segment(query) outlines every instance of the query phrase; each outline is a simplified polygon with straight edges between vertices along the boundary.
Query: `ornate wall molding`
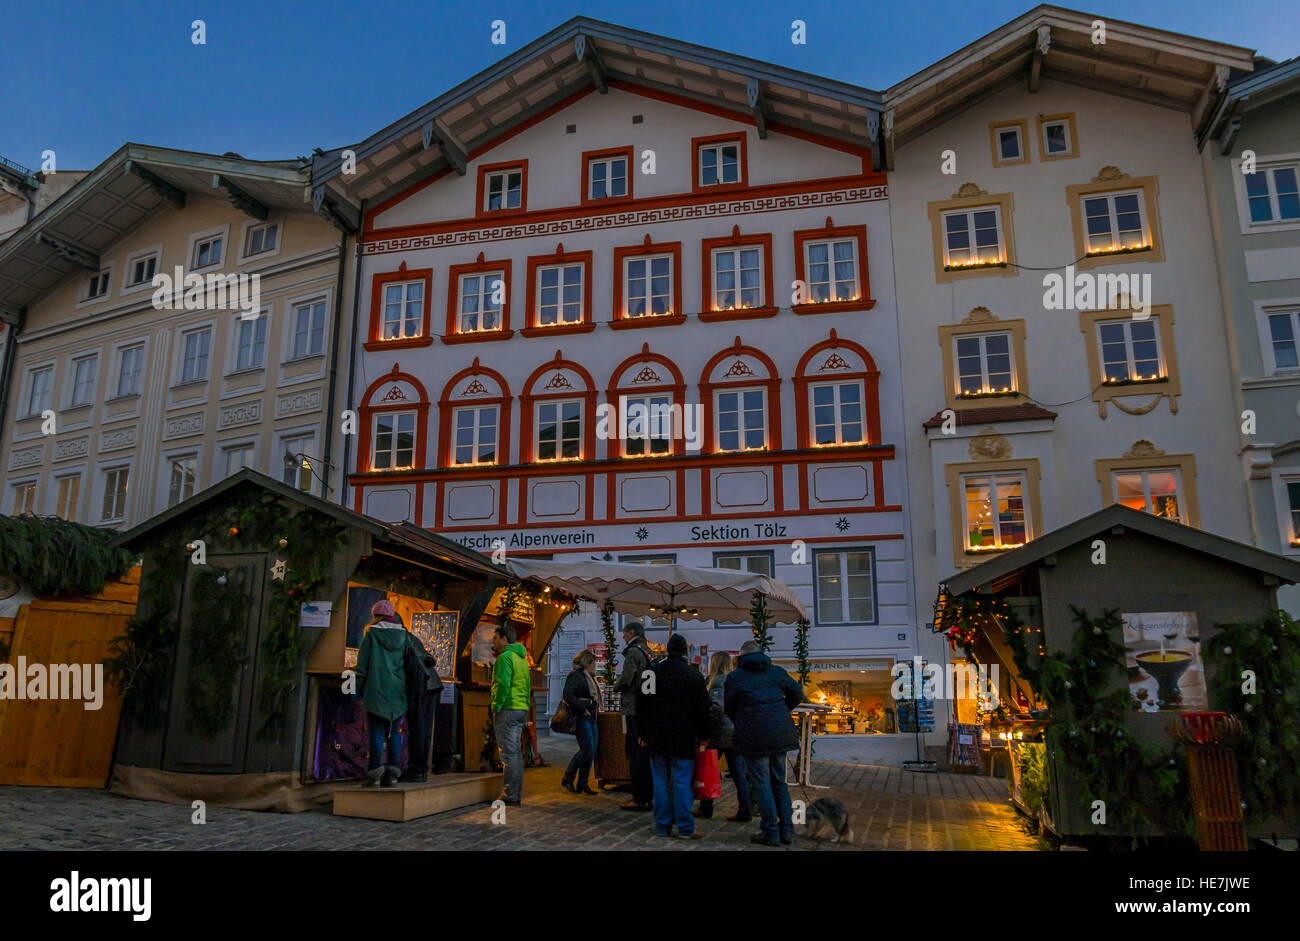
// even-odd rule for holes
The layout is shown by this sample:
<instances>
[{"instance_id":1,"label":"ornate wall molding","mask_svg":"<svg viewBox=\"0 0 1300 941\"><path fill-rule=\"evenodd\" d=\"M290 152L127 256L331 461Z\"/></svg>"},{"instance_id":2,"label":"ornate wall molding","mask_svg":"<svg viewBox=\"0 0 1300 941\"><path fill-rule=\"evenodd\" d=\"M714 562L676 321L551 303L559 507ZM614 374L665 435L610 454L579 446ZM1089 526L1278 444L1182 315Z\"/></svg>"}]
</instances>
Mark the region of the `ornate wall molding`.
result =
<instances>
[{"instance_id":1,"label":"ornate wall molding","mask_svg":"<svg viewBox=\"0 0 1300 941\"><path fill-rule=\"evenodd\" d=\"M219 412L218 423L219 430L261 422L262 415L262 401L252 401L222 407Z\"/></svg>"}]
</instances>

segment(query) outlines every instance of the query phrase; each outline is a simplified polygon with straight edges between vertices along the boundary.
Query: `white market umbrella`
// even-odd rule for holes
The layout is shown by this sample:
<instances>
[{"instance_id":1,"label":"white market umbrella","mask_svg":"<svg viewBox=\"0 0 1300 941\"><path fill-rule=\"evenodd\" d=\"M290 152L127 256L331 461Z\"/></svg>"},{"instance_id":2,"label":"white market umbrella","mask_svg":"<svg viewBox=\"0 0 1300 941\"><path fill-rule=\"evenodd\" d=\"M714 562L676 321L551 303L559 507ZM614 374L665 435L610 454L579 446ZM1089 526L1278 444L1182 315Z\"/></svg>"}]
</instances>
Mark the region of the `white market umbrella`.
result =
<instances>
[{"instance_id":1,"label":"white market umbrella","mask_svg":"<svg viewBox=\"0 0 1300 941\"><path fill-rule=\"evenodd\" d=\"M734 621L748 620L753 593L759 591L765 594L770 623L793 624L807 616L798 598L784 582L756 573L723 569L699 568L675 564L654 564L587 561L511 560L506 565L520 579L532 579L577 596L590 599L603 606L608 600L619 613L644 616L666 613L678 619Z\"/></svg>"}]
</instances>

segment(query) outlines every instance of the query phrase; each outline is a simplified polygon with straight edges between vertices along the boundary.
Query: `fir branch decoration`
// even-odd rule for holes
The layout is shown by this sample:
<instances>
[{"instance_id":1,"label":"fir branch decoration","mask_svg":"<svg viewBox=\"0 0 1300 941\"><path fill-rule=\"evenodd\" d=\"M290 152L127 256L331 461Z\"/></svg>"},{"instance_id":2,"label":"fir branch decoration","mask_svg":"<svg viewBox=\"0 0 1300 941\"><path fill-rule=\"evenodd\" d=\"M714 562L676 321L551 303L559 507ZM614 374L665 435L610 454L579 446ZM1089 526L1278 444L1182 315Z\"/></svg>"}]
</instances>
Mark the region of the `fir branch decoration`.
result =
<instances>
[{"instance_id":1,"label":"fir branch decoration","mask_svg":"<svg viewBox=\"0 0 1300 941\"><path fill-rule=\"evenodd\" d=\"M759 643L763 652L767 653L774 644L774 639L769 634L767 624L769 617L765 593L755 590L752 597L750 613L753 633L755 638Z\"/></svg>"},{"instance_id":2,"label":"fir branch decoration","mask_svg":"<svg viewBox=\"0 0 1300 941\"><path fill-rule=\"evenodd\" d=\"M606 660L603 670L603 678L607 686L612 686L616 679L615 648L615 635L613 619L614 609L612 602L606 601L601 609L602 630L606 649Z\"/></svg>"},{"instance_id":3,"label":"fir branch decoration","mask_svg":"<svg viewBox=\"0 0 1300 941\"><path fill-rule=\"evenodd\" d=\"M189 602L203 615L192 618L186 692L187 727L203 738L211 740L231 725L235 712L234 685L244 663L246 653L246 633L244 629L250 601L242 586L244 570L236 570L232 575L211 570L197 572L191 583ZM219 581L223 573L227 580L223 586Z\"/></svg>"},{"instance_id":4,"label":"fir branch decoration","mask_svg":"<svg viewBox=\"0 0 1300 941\"><path fill-rule=\"evenodd\" d=\"M119 579L127 573L135 562L136 555L128 550L109 548L108 543L115 534L53 517L14 516L0 518L0 573L13 575L36 595L50 598L68 595L98 595L107 582Z\"/></svg>"},{"instance_id":5,"label":"fir branch decoration","mask_svg":"<svg viewBox=\"0 0 1300 941\"><path fill-rule=\"evenodd\" d=\"M808 618L800 618L796 625L795 648L798 666L799 684L806 687L810 679L810 672L808 656L808 636L810 625Z\"/></svg>"}]
</instances>

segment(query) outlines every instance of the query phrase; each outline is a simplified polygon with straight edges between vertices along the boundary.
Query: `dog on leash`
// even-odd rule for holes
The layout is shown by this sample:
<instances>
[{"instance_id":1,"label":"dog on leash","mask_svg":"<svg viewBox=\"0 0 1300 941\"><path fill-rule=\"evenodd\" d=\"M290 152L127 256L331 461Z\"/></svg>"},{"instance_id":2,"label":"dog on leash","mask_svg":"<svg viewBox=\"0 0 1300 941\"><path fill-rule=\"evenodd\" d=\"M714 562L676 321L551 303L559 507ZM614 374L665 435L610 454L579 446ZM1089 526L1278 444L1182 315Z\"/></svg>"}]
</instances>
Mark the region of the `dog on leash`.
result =
<instances>
[{"instance_id":1,"label":"dog on leash","mask_svg":"<svg viewBox=\"0 0 1300 941\"><path fill-rule=\"evenodd\" d=\"M832 842L845 842L852 843L854 838L850 818L846 807L843 802L834 798L824 797L816 800L807 806L805 814L805 825L808 838L822 840L824 834L833 834Z\"/></svg>"}]
</instances>

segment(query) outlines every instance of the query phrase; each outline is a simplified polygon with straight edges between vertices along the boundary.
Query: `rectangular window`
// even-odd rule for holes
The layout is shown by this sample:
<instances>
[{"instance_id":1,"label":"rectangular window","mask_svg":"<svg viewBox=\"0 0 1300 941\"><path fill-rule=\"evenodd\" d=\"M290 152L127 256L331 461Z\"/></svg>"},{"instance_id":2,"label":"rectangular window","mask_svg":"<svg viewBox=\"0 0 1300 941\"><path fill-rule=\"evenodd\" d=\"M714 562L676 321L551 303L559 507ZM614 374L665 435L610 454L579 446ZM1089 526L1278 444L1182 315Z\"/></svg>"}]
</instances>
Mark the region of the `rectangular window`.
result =
<instances>
[{"instance_id":1,"label":"rectangular window","mask_svg":"<svg viewBox=\"0 0 1300 941\"><path fill-rule=\"evenodd\" d=\"M740 182L740 145L739 141L702 146L698 149L699 159L698 171L700 186L708 186L722 184L734 184Z\"/></svg>"},{"instance_id":2,"label":"rectangular window","mask_svg":"<svg viewBox=\"0 0 1300 941\"><path fill-rule=\"evenodd\" d=\"M453 460L456 465L496 464L498 424L498 413L496 405L495 406L465 407L455 409L453 418L455 435Z\"/></svg>"},{"instance_id":3,"label":"rectangular window","mask_svg":"<svg viewBox=\"0 0 1300 941\"><path fill-rule=\"evenodd\" d=\"M293 359L322 354L324 350L325 306L324 299L294 306L293 312Z\"/></svg>"},{"instance_id":4,"label":"rectangular window","mask_svg":"<svg viewBox=\"0 0 1300 941\"><path fill-rule=\"evenodd\" d=\"M314 465L312 456L315 446L315 439L312 434L281 439L284 452L283 474L282 479L284 483L294 486L301 491L311 491L314 475Z\"/></svg>"},{"instance_id":5,"label":"rectangular window","mask_svg":"<svg viewBox=\"0 0 1300 941\"><path fill-rule=\"evenodd\" d=\"M719 451L762 450L766 445L766 392L761 389L719 391L716 395L717 427L717 447Z\"/></svg>"},{"instance_id":6,"label":"rectangular window","mask_svg":"<svg viewBox=\"0 0 1300 941\"><path fill-rule=\"evenodd\" d=\"M197 459L193 456L187 456L174 459L170 462L170 477L168 505L173 506L185 500L194 495L196 489L197 475Z\"/></svg>"},{"instance_id":7,"label":"rectangular window","mask_svg":"<svg viewBox=\"0 0 1300 941\"><path fill-rule=\"evenodd\" d=\"M773 556L769 553L715 553L713 563L714 568L731 571L746 572L773 577ZM743 626L746 622L735 622L717 621L717 627Z\"/></svg>"},{"instance_id":8,"label":"rectangular window","mask_svg":"<svg viewBox=\"0 0 1300 941\"><path fill-rule=\"evenodd\" d=\"M538 461L581 459L581 439L582 407L579 401L540 402L536 407L536 452Z\"/></svg>"},{"instance_id":9,"label":"rectangular window","mask_svg":"<svg viewBox=\"0 0 1300 941\"><path fill-rule=\"evenodd\" d=\"M875 622L872 552L868 551L823 551L815 553L817 612L817 622L822 625L837 624L867 624Z\"/></svg>"},{"instance_id":10,"label":"rectangular window","mask_svg":"<svg viewBox=\"0 0 1300 941\"><path fill-rule=\"evenodd\" d=\"M1180 474L1176 468L1117 471L1113 473L1114 492L1117 502L1130 508L1148 512L1159 517L1178 522L1186 522L1183 512L1180 490Z\"/></svg>"},{"instance_id":11,"label":"rectangular window","mask_svg":"<svg viewBox=\"0 0 1300 941\"><path fill-rule=\"evenodd\" d=\"M97 379L98 355L79 357L73 361L73 386L70 406L75 407L92 403L95 398Z\"/></svg>"},{"instance_id":12,"label":"rectangular window","mask_svg":"<svg viewBox=\"0 0 1300 941\"><path fill-rule=\"evenodd\" d=\"M832 240L808 242L805 246L809 293L812 301L818 303L830 301L853 300L860 296L857 273L856 242L852 239L836 239Z\"/></svg>"},{"instance_id":13,"label":"rectangular window","mask_svg":"<svg viewBox=\"0 0 1300 941\"><path fill-rule=\"evenodd\" d=\"M253 320L238 319L237 324L236 371L260 368L265 365L265 348L267 317L259 316Z\"/></svg>"},{"instance_id":14,"label":"rectangular window","mask_svg":"<svg viewBox=\"0 0 1300 941\"><path fill-rule=\"evenodd\" d=\"M386 284L384 290L383 339L395 339L421 336L422 331L424 296L424 281L416 281Z\"/></svg>"},{"instance_id":15,"label":"rectangular window","mask_svg":"<svg viewBox=\"0 0 1300 941\"><path fill-rule=\"evenodd\" d=\"M860 382L841 383L813 385L812 390L812 402L814 441L817 446L830 445L855 444L864 442L863 405L863 388Z\"/></svg>"},{"instance_id":16,"label":"rectangular window","mask_svg":"<svg viewBox=\"0 0 1300 941\"><path fill-rule=\"evenodd\" d=\"M1004 127L996 130L998 154L998 159L1003 162L1020 161L1024 156L1023 142L1020 127Z\"/></svg>"},{"instance_id":17,"label":"rectangular window","mask_svg":"<svg viewBox=\"0 0 1300 941\"><path fill-rule=\"evenodd\" d=\"M35 515L37 504L37 483L18 484L13 487L12 508L12 515Z\"/></svg>"},{"instance_id":18,"label":"rectangular window","mask_svg":"<svg viewBox=\"0 0 1300 941\"><path fill-rule=\"evenodd\" d=\"M1044 156L1058 156L1072 153L1072 143L1070 139L1070 128L1068 120L1052 120L1043 122L1041 126L1043 138L1042 143Z\"/></svg>"},{"instance_id":19,"label":"rectangular window","mask_svg":"<svg viewBox=\"0 0 1300 941\"><path fill-rule=\"evenodd\" d=\"M135 259L130 265L128 286L134 286L151 282L155 274L159 256L155 253Z\"/></svg>"},{"instance_id":20,"label":"rectangular window","mask_svg":"<svg viewBox=\"0 0 1300 941\"><path fill-rule=\"evenodd\" d=\"M414 466L416 412L401 412L399 413L382 413L375 418L375 439L372 470L397 470L408 469Z\"/></svg>"},{"instance_id":21,"label":"rectangular window","mask_svg":"<svg viewBox=\"0 0 1300 941\"><path fill-rule=\"evenodd\" d=\"M246 245L245 256L251 256L274 251L277 245L278 233L278 223L269 223L252 227L248 231L246 237Z\"/></svg>"},{"instance_id":22,"label":"rectangular window","mask_svg":"<svg viewBox=\"0 0 1300 941\"><path fill-rule=\"evenodd\" d=\"M589 199L598 199L627 196L628 192L627 158L621 156L591 160L588 165L588 191Z\"/></svg>"},{"instance_id":23,"label":"rectangular window","mask_svg":"<svg viewBox=\"0 0 1300 941\"><path fill-rule=\"evenodd\" d=\"M203 380L207 378L210 349L211 333L208 328L183 333L183 354L181 376L181 383Z\"/></svg>"},{"instance_id":24,"label":"rectangular window","mask_svg":"<svg viewBox=\"0 0 1300 941\"><path fill-rule=\"evenodd\" d=\"M666 565L675 564L676 558L674 554L655 556L620 556L618 561L622 562L653 565ZM639 618L647 630L667 630L672 622L666 615L650 615L652 616Z\"/></svg>"},{"instance_id":25,"label":"rectangular window","mask_svg":"<svg viewBox=\"0 0 1300 941\"><path fill-rule=\"evenodd\" d=\"M58 478L58 485L56 515L61 518L70 522L75 522L77 517L81 476L77 474Z\"/></svg>"},{"instance_id":26,"label":"rectangular window","mask_svg":"<svg viewBox=\"0 0 1300 941\"><path fill-rule=\"evenodd\" d=\"M124 348L120 352L119 375L116 393L118 397L136 395L140 393L141 387L144 348L143 344Z\"/></svg>"},{"instance_id":27,"label":"rectangular window","mask_svg":"<svg viewBox=\"0 0 1300 941\"><path fill-rule=\"evenodd\" d=\"M1297 326L1300 321L1300 309L1268 314L1271 348L1275 369L1300 368L1300 359L1297 354Z\"/></svg>"},{"instance_id":28,"label":"rectangular window","mask_svg":"<svg viewBox=\"0 0 1300 941\"><path fill-rule=\"evenodd\" d=\"M1300 480L1287 480L1286 488L1291 526L1291 544L1295 546L1300 545Z\"/></svg>"},{"instance_id":29,"label":"rectangular window","mask_svg":"<svg viewBox=\"0 0 1300 941\"><path fill-rule=\"evenodd\" d=\"M716 249L712 252L713 272L713 301L712 306L714 310L729 310L739 308L753 308L762 305L762 249L758 246L740 248Z\"/></svg>"},{"instance_id":30,"label":"rectangular window","mask_svg":"<svg viewBox=\"0 0 1300 941\"><path fill-rule=\"evenodd\" d=\"M583 319L583 288L584 266L580 264L541 267L537 272L538 295L537 304L537 322L539 326L550 326L581 323Z\"/></svg>"},{"instance_id":31,"label":"rectangular window","mask_svg":"<svg viewBox=\"0 0 1300 941\"><path fill-rule=\"evenodd\" d=\"M108 292L110 284L110 272L105 270L91 276L88 280L85 299L88 299L105 296Z\"/></svg>"},{"instance_id":32,"label":"rectangular window","mask_svg":"<svg viewBox=\"0 0 1300 941\"><path fill-rule=\"evenodd\" d=\"M674 299L672 295L672 269L673 259L671 255L631 257L624 262L624 317L658 316L672 313Z\"/></svg>"},{"instance_id":33,"label":"rectangular window","mask_svg":"<svg viewBox=\"0 0 1300 941\"><path fill-rule=\"evenodd\" d=\"M254 468L254 444L248 443L228 447L224 449L225 477L229 477L243 469L248 468Z\"/></svg>"},{"instance_id":34,"label":"rectangular window","mask_svg":"<svg viewBox=\"0 0 1300 941\"><path fill-rule=\"evenodd\" d=\"M30 375L27 409L27 417L38 416L51 407L54 367L50 366L34 370Z\"/></svg>"},{"instance_id":35,"label":"rectangular window","mask_svg":"<svg viewBox=\"0 0 1300 941\"><path fill-rule=\"evenodd\" d=\"M484 210L489 211L519 209L522 204L522 168L516 168L503 171L488 173L485 180L484 197L485 201Z\"/></svg>"},{"instance_id":36,"label":"rectangular window","mask_svg":"<svg viewBox=\"0 0 1300 941\"><path fill-rule=\"evenodd\" d=\"M1086 250L1088 254L1103 254L1129 249L1143 249L1152 246L1145 220L1142 192L1138 190L1081 197L1085 218Z\"/></svg>"},{"instance_id":37,"label":"rectangular window","mask_svg":"<svg viewBox=\"0 0 1300 941\"><path fill-rule=\"evenodd\" d=\"M219 264L222 259L223 239L222 235L199 240L195 246L192 268L201 268Z\"/></svg>"},{"instance_id":38,"label":"rectangular window","mask_svg":"<svg viewBox=\"0 0 1300 941\"><path fill-rule=\"evenodd\" d=\"M946 268L958 268L986 264L998 264L1005 261L1005 256L999 207L989 207L943 213L944 233L944 263Z\"/></svg>"},{"instance_id":39,"label":"rectangular window","mask_svg":"<svg viewBox=\"0 0 1300 941\"><path fill-rule=\"evenodd\" d=\"M1155 316L1144 320L1100 321L1097 325L1102 364L1103 380L1106 384L1153 381L1165 378Z\"/></svg>"},{"instance_id":40,"label":"rectangular window","mask_svg":"<svg viewBox=\"0 0 1300 941\"><path fill-rule=\"evenodd\" d=\"M126 510L126 500L129 478L129 468L121 467L104 471L104 485L101 518L101 522L116 522L124 519Z\"/></svg>"},{"instance_id":41,"label":"rectangular window","mask_svg":"<svg viewBox=\"0 0 1300 941\"><path fill-rule=\"evenodd\" d=\"M958 381L958 396L969 397L1014 392L1016 387L1011 354L1011 336L1008 332L995 334L961 335L954 338Z\"/></svg>"},{"instance_id":42,"label":"rectangular window","mask_svg":"<svg viewBox=\"0 0 1300 941\"><path fill-rule=\"evenodd\" d=\"M962 476L964 499L964 517L967 551L986 551L1006 549L1022 545L1028 540L1030 523L1027 515L1025 501L1025 477L1020 473Z\"/></svg>"},{"instance_id":43,"label":"rectangular window","mask_svg":"<svg viewBox=\"0 0 1300 941\"><path fill-rule=\"evenodd\" d=\"M671 452L671 442L674 429L671 397L667 394L620 396L620 409L627 426L627 437L624 443L623 453L627 456L653 456L666 455Z\"/></svg>"},{"instance_id":44,"label":"rectangular window","mask_svg":"<svg viewBox=\"0 0 1300 941\"><path fill-rule=\"evenodd\" d=\"M1254 174L1244 174L1250 223L1293 222L1300 219L1300 194L1298 184L1300 164L1259 167Z\"/></svg>"},{"instance_id":45,"label":"rectangular window","mask_svg":"<svg viewBox=\"0 0 1300 941\"><path fill-rule=\"evenodd\" d=\"M485 332L500 329L502 321L501 312L505 297L504 272L493 272L488 274L463 275L460 279L460 302L458 332L463 333Z\"/></svg>"}]
</instances>

